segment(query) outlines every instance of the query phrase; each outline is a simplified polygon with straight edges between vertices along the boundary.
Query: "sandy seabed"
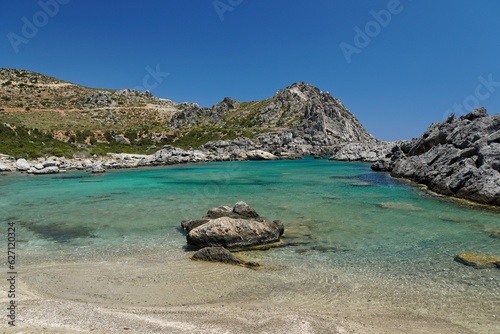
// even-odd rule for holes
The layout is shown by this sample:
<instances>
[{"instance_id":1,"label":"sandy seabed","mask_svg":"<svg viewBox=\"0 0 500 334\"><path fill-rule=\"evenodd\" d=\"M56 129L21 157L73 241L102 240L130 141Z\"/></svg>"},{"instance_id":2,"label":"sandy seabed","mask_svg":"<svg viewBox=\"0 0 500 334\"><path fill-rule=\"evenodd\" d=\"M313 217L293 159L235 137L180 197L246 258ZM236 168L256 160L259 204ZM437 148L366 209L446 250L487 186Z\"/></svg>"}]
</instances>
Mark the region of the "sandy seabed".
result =
<instances>
[{"instance_id":1,"label":"sandy seabed","mask_svg":"<svg viewBox=\"0 0 500 334\"><path fill-rule=\"evenodd\" d=\"M500 308L499 291L492 291L488 299L472 298L464 291L437 292L433 285L428 288L422 285L416 288L403 282L374 275L367 271L342 268L323 268L319 265L299 266L292 263L277 264L270 260L257 270L229 265L191 261L187 252L180 255L162 254L120 255L109 260L85 259L64 262L60 259L48 261L36 256L20 266L16 286L16 327L9 327L5 319L0 327L2 333L265 333L454 333L500 333ZM262 261L264 256L259 252L241 255L253 260ZM8 280L2 278L1 291L8 291ZM9 300L5 292L0 299L2 305L8 305Z\"/></svg>"}]
</instances>

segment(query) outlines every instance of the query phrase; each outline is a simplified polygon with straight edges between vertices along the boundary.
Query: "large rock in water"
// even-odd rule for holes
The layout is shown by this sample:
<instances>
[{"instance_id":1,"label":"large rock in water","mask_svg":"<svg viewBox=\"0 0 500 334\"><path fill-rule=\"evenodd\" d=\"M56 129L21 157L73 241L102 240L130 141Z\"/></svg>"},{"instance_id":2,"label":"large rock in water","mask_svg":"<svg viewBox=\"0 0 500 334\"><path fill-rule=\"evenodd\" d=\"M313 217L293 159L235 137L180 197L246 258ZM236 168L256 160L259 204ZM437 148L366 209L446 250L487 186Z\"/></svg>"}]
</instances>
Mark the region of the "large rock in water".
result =
<instances>
[{"instance_id":1,"label":"large rock in water","mask_svg":"<svg viewBox=\"0 0 500 334\"><path fill-rule=\"evenodd\" d=\"M255 246L275 242L279 240L284 231L284 227L282 222L277 220L271 221L261 218L253 208L244 202L239 201L234 207L222 206L208 210L207 216L199 220L184 221L180 224L187 233L186 239L189 244L199 247L213 247L242 248Z\"/></svg>"},{"instance_id":2,"label":"large rock in water","mask_svg":"<svg viewBox=\"0 0 500 334\"><path fill-rule=\"evenodd\" d=\"M230 248L241 248L255 246L278 241L283 233L284 229L283 225L281 221L270 221L262 219L257 220L249 219L238 219L227 217L222 217L210 221L200 226L193 229L187 234L187 243L200 247L215 246Z\"/></svg>"},{"instance_id":3,"label":"large rock in water","mask_svg":"<svg viewBox=\"0 0 500 334\"><path fill-rule=\"evenodd\" d=\"M406 178L427 185L429 189L441 194L462 198L490 205L500 205L500 114L489 116L484 108L478 108L472 112L457 119L453 114L445 121L431 125L421 137L394 146L386 158L378 161L372 165L372 169L378 171L390 171L392 176Z\"/></svg>"}]
</instances>

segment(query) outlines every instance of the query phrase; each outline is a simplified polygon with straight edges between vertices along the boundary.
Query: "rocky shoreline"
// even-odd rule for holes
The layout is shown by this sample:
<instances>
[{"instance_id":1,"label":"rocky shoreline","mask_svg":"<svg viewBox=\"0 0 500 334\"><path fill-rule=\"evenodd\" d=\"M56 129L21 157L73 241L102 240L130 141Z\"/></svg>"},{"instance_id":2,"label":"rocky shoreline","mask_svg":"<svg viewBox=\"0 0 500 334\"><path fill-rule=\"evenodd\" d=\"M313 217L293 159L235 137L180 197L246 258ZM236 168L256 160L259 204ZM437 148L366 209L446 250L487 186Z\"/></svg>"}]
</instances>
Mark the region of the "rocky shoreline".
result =
<instances>
[{"instance_id":1,"label":"rocky shoreline","mask_svg":"<svg viewBox=\"0 0 500 334\"><path fill-rule=\"evenodd\" d=\"M97 173L112 169L135 168L153 166L162 166L178 164L219 161L250 160L274 160L283 157L278 157L268 152L256 149L247 151L243 150L229 154L219 154L203 150L185 150L167 145L155 153L150 155L140 154L112 153L105 156L97 156L81 158L50 157L29 161L25 159L18 159L5 155L0 155L0 172L9 172L14 171L23 172L36 175L41 174L51 174L75 170L83 170Z\"/></svg>"},{"instance_id":2,"label":"rocky shoreline","mask_svg":"<svg viewBox=\"0 0 500 334\"><path fill-rule=\"evenodd\" d=\"M419 138L399 143L393 147L388 155L371 166L373 170L390 172L393 177L408 179L427 186L432 191L443 195L460 198L483 204L500 206L500 115L489 116L485 108L479 108L466 115L456 118L453 114L445 121L433 124Z\"/></svg>"},{"instance_id":3,"label":"rocky shoreline","mask_svg":"<svg viewBox=\"0 0 500 334\"><path fill-rule=\"evenodd\" d=\"M356 147L357 151L345 153L343 147L319 147L283 148L271 153L269 148L265 149L246 138L240 138L235 140L210 142L203 146L203 150L196 150L190 149L186 150L169 145L165 145L159 150L152 154L111 153L105 156L97 156L77 158L55 157L40 158L36 160L16 159L9 156L0 154L0 172L6 172L17 171L35 175L44 174L51 174L75 170L83 170L98 173L113 169L118 169L173 165L177 164L220 161L269 160L301 159L306 155L313 155L317 158L324 158L332 151L336 152L331 160L357 161L374 162L387 154L392 146L385 142L380 142L373 145L360 145L354 144L345 147Z\"/></svg>"},{"instance_id":4,"label":"rocky shoreline","mask_svg":"<svg viewBox=\"0 0 500 334\"><path fill-rule=\"evenodd\" d=\"M335 145L313 145L292 132L270 133L253 140L243 137L227 141L223 140L208 142L199 150L190 149L186 150L169 145L164 146L152 155L114 153L102 157L98 156L77 158L51 157L30 161L0 155L0 172L17 171L33 174L50 174L74 170L82 170L98 173L111 169L133 168L191 163L219 161L294 159L300 159L307 154L322 158L331 154L330 160L373 162L372 170L390 172L391 176L410 180L427 186L429 190L439 194L468 200L487 205L500 206L500 115L489 116L485 108L479 108L457 119L453 114L447 120L431 125L422 136L408 141L388 142L371 139L361 142L356 141Z\"/></svg>"}]
</instances>

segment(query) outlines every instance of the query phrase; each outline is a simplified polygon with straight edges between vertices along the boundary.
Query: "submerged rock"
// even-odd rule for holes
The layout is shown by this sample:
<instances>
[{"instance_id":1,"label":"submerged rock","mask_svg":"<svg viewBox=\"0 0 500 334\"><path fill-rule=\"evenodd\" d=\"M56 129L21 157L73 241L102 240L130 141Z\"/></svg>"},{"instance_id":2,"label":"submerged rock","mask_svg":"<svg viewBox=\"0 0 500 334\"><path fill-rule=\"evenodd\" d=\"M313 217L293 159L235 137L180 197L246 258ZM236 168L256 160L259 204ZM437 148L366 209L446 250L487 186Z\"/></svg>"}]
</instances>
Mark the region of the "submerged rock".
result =
<instances>
[{"instance_id":1,"label":"submerged rock","mask_svg":"<svg viewBox=\"0 0 500 334\"><path fill-rule=\"evenodd\" d=\"M240 259L235 256L228 250L222 247L206 247L197 251L192 257L193 260L199 260L213 262L219 262L236 265L240 265L248 267L257 267L260 265L255 262L248 262Z\"/></svg>"},{"instance_id":2,"label":"submerged rock","mask_svg":"<svg viewBox=\"0 0 500 334\"><path fill-rule=\"evenodd\" d=\"M495 268L500 268L500 257L482 254L463 253L456 255L455 260L466 265L471 266L477 269Z\"/></svg>"},{"instance_id":3,"label":"submerged rock","mask_svg":"<svg viewBox=\"0 0 500 334\"><path fill-rule=\"evenodd\" d=\"M398 209L412 211L421 211L422 209L410 203L392 202L381 202L374 204L378 207L386 209Z\"/></svg>"},{"instance_id":4,"label":"submerged rock","mask_svg":"<svg viewBox=\"0 0 500 334\"><path fill-rule=\"evenodd\" d=\"M500 230L495 231L491 232L489 236L492 238L500 239Z\"/></svg>"}]
</instances>

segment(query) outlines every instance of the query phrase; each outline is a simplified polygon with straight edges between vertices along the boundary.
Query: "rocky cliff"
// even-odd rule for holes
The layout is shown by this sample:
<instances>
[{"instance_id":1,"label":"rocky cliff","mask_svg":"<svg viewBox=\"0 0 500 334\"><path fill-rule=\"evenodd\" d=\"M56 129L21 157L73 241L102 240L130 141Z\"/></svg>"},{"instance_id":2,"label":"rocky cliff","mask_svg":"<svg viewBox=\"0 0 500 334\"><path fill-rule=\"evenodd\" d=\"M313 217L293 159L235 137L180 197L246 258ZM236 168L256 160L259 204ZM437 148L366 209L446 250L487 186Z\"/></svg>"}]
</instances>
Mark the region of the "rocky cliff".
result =
<instances>
[{"instance_id":1,"label":"rocky cliff","mask_svg":"<svg viewBox=\"0 0 500 334\"><path fill-rule=\"evenodd\" d=\"M433 124L420 137L413 140L399 143L392 148L390 153L383 159L373 164L372 169L378 171L390 171L392 176L406 178L427 185L429 189L438 193L492 205L500 205L500 115L489 116L485 108L478 108L472 112L459 118L452 115L445 121Z\"/></svg>"}]
</instances>

